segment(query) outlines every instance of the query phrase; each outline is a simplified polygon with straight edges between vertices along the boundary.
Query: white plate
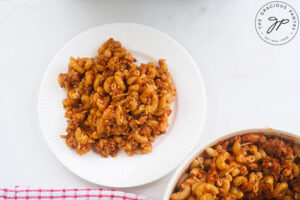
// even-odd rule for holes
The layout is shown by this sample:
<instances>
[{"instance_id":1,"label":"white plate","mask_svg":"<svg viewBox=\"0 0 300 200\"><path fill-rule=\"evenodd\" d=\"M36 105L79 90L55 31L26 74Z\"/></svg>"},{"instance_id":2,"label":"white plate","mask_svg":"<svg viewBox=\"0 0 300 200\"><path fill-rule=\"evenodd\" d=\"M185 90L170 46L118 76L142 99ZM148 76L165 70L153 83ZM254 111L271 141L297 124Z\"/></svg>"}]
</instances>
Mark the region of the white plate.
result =
<instances>
[{"instance_id":1,"label":"white plate","mask_svg":"<svg viewBox=\"0 0 300 200\"><path fill-rule=\"evenodd\" d=\"M195 62L185 49L174 40L165 34L152 28L143 25L123 23L98 26L80 34L64 46L57 54L50 63L41 84L39 99L39 115L42 131L50 148L61 163L72 172L82 178L91 182L105 186L116 187L129 187L136 186L148 183L158 179L165 175L172 170L182 162L194 147L200 135L204 123L204 119L206 111L206 98L204 84L200 73ZM124 47L130 51L138 60L146 61L157 60L161 58L165 58L172 75L177 92L176 100L173 106L173 111L170 120L170 126L166 134L159 137L153 144L153 150L151 154L135 155L129 158L125 153L121 153L115 158L103 158L92 151L82 156L80 156L66 146L64 139L59 136L65 133L67 125L62 104L62 99L66 98L66 91L60 88L57 80L59 73L66 72L70 56L77 57L93 57L97 55L97 50L102 43L111 37L120 41Z\"/></svg>"}]
</instances>

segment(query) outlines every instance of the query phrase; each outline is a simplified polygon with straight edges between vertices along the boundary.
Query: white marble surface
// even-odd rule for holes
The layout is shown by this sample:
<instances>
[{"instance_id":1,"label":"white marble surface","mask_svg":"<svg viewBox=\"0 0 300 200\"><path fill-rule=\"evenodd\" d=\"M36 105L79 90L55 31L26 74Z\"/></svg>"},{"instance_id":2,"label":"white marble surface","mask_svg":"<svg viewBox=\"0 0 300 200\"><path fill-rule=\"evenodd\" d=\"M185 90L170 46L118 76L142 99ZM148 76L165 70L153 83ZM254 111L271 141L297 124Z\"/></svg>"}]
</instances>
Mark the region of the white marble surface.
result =
<instances>
[{"instance_id":1,"label":"white marble surface","mask_svg":"<svg viewBox=\"0 0 300 200\"><path fill-rule=\"evenodd\" d=\"M254 21L256 13L263 4L270 1L260 0L216 0L130 1L121 0L105 1L64 1L60 0L44 1L11 1L0 1L0 67L1 71L0 86L1 91L0 106L2 113L0 117L1 128L0 163L0 186L17 185L34 185L60 187L67 187L78 186L88 187L93 185L77 177L67 170L57 161L48 148L44 140L38 123L37 104L39 87L42 76L49 62L60 48L77 34L92 27L113 22L131 22L149 25L162 31L174 38L188 50L198 64L206 85L208 101L208 109L206 121L199 145L211 139L232 131L248 128L259 128L267 126L293 132L300 135L300 33L288 44L281 46L272 46L265 43L259 38L254 29ZM155 200L161 199L171 174L150 184L134 188L124 188L124 190L147 195ZM285 0L291 4L300 15L300 0Z\"/></svg>"}]
</instances>

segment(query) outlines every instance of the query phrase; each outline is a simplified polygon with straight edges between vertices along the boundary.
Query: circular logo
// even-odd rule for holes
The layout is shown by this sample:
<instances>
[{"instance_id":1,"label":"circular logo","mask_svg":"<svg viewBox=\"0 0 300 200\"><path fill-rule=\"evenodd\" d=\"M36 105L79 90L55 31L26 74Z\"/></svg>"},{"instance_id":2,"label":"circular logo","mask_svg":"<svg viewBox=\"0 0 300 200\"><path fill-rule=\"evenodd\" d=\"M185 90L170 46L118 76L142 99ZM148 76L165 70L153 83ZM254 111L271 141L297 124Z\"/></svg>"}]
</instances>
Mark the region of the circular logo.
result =
<instances>
[{"instance_id":1,"label":"circular logo","mask_svg":"<svg viewBox=\"0 0 300 200\"><path fill-rule=\"evenodd\" d=\"M264 41L269 44L275 45L279 45L286 44L294 38L297 33L299 26L299 21L298 16L294 8L284 2L278 1L274 1L269 3L268 3L261 7L256 16L255 21L255 27L258 34L260 38Z\"/></svg>"}]
</instances>

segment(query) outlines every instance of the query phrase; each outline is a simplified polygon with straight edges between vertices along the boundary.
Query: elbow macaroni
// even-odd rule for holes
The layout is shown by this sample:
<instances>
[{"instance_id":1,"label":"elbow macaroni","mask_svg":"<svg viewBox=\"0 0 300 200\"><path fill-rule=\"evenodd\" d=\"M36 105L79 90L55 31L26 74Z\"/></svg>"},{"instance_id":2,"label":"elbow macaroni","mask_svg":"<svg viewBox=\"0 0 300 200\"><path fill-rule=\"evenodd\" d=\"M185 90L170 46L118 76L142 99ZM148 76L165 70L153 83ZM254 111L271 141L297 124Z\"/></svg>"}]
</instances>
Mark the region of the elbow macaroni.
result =
<instances>
[{"instance_id":1,"label":"elbow macaroni","mask_svg":"<svg viewBox=\"0 0 300 200\"><path fill-rule=\"evenodd\" d=\"M189 167L180 180L180 184L178 184L169 200L178 200L191 199L200 200L205 199L224 200L234 200L241 199L250 200L255 199L262 200L266 199L293 200L300 199L300 161L299 144L296 144L292 141L273 136L266 136L261 132L256 134L246 134L237 137L231 138L216 145L208 148L193 160Z\"/></svg>"},{"instance_id":2,"label":"elbow macaroni","mask_svg":"<svg viewBox=\"0 0 300 200\"><path fill-rule=\"evenodd\" d=\"M58 78L60 86L67 89L67 98L63 100L63 104L66 111L65 115L68 119L67 135L62 137L66 139L66 144L72 149L76 150L78 154L85 154L93 148L103 157L114 156L122 149L130 156L136 153L149 153L153 150L151 143L155 141L156 137L165 133L168 126L168 119L172 111L170 107L176 93L171 76L164 60L158 60L158 67L152 62L138 66L134 63L137 60L121 46L120 42L109 39L98 50L98 56L94 58L76 58L71 57L68 70L65 74L61 73Z\"/></svg>"}]
</instances>

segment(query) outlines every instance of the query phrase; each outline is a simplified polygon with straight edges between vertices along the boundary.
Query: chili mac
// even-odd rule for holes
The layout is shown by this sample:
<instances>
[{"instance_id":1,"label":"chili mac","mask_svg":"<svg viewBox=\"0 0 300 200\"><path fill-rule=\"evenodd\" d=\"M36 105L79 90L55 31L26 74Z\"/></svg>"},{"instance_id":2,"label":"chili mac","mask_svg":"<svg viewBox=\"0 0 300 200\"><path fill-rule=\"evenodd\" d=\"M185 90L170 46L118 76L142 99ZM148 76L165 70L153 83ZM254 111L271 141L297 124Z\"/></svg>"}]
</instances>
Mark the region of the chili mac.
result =
<instances>
[{"instance_id":1,"label":"chili mac","mask_svg":"<svg viewBox=\"0 0 300 200\"><path fill-rule=\"evenodd\" d=\"M68 146L79 154L84 154L93 149L104 157L110 156L115 157L122 148L130 157L137 152L143 154L152 152L152 144L158 136L165 133L168 126L168 119L172 111L170 105L174 100L176 93L168 67L164 59L159 60L157 65L152 62L138 66L134 57L123 47L119 41L116 41L111 38L102 45L98 50L98 56L94 58L76 58L71 57L70 60L67 73L61 73L58 78L60 86L66 89L67 93L67 98L63 100L63 105L66 111L65 116L68 120L67 135L62 136L64 137Z\"/></svg>"}]
</instances>

